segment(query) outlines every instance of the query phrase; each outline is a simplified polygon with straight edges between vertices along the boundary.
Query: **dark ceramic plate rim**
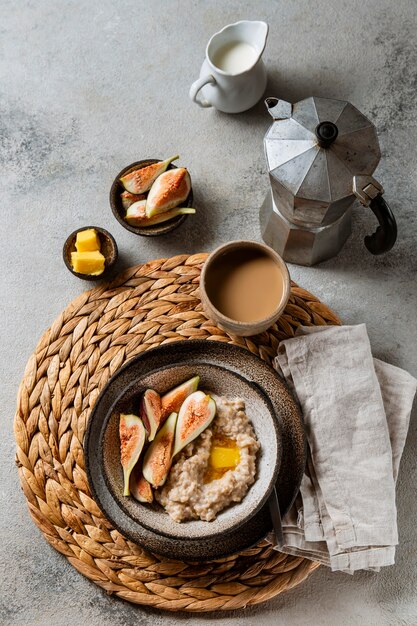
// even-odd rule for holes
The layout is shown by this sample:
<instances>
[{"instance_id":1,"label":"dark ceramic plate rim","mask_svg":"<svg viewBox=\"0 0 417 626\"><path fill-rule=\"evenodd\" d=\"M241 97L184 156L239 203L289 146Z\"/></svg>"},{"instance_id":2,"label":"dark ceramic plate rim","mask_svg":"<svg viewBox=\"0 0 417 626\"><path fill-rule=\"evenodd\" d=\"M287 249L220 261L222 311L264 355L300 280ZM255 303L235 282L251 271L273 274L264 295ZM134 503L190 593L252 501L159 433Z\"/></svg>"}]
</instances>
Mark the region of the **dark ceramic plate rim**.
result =
<instances>
[{"instance_id":1,"label":"dark ceramic plate rim","mask_svg":"<svg viewBox=\"0 0 417 626\"><path fill-rule=\"evenodd\" d=\"M137 544L142 546L155 553L169 558L184 560L192 562L209 561L224 557L248 549L263 540L272 531L272 523L267 504L250 521L250 525L258 518L264 517L267 521L260 532L256 527L251 533L239 533L240 545L227 548L219 548L216 552L212 550L197 554L190 553L188 546L199 545L202 541L192 539L174 542L187 550L187 555L180 555L165 547L150 547L136 538L132 538L130 534L121 528L115 520L102 508L92 480L89 462L88 447L96 407L114 381L130 367L155 350L171 349L175 346L180 345L191 350L195 347L202 347L207 344L207 340L186 340L163 345L149 350L131 359L126 363L109 379L97 398L89 416L84 439L84 454L87 477L92 495L103 514L117 530ZM307 445L302 413L298 407L298 417L302 438L302 457L296 468L296 472L292 477L290 488L290 496L284 504L280 502L281 518L287 513L293 504L299 491L305 467L307 455ZM248 359L259 361L277 378L288 393L297 407L299 406L285 382L274 369L256 355L239 346L227 344L228 347ZM297 452L291 439L286 431L284 439L283 456L288 452L293 455ZM225 350L225 343L209 340L210 345L215 345L221 350ZM157 539L162 536L144 529L151 539ZM237 533L223 536L227 541ZM278 476L278 491L279 493L280 476Z\"/></svg>"},{"instance_id":2,"label":"dark ceramic plate rim","mask_svg":"<svg viewBox=\"0 0 417 626\"><path fill-rule=\"evenodd\" d=\"M166 234L172 231L182 224L189 215L180 215L167 221L150 227L143 228L132 226L122 218L118 209L117 202L117 194L124 189L119 179L126 173L140 166L144 167L162 161L159 159L144 159L132 163L124 168L118 173L113 182L110 189L109 197L111 209L115 218L124 228L137 235L151 237ZM192 188L184 204L186 207L192 207L193 199L193 193ZM174 169L179 167L172 163L166 169Z\"/></svg>"},{"instance_id":3,"label":"dark ceramic plate rim","mask_svg":"<svg viewBox=\"0 0 417 626\"><path fill-rule=\"evenodd\" d=\"M271 401L266 393L259 384L246 378L239 373L227 369L226 367L212 364L219 369L229 372L251 387L262 396L269 409L277 436L278 446L278 454L276 464L270 480L263 496L247 518L236 522L226 530L221 530L204 537L192 537L193 540L203 539L204 540L210 540L233 532L244 525L251 518L258 513L261 508L265 505L278 477L282 456L282 427L278 417ZM117 405L122 399L136 383L134 380L116 399L109 409L105 418L102 423L99 438L99 445L101 452L100 463L104 466L103 451L103 440L108 423ZM114 492L108 479L107 474L103 472L104 479L108 489L126 515L132 519L132 521L152 532L156 532L154 528L143 522L139 522L134 518L131 515L123 500L120 500ZM176 367L175 363L171 366L154 369L146 374L154 374ZM161 536L176 540L178 536L159 530L157 532ZM193 361L193 365L198 373L198 368L208 364L204 362ZM234 506L240 506L237 502Z\"/></svg>"},{"instance_id":4,"label":"dark ceramic plate rim","mask_svg":"<svg viewBox=\"0 0 417 626\"><path fill-rule=\"evenodd\" d=\"M110 271L111 271L118 259L118 247L115 239L111 233L102 227L94 226L84 226L76 229L66 238L63 248L63 259L66 267L73 275L84 280L95 281L106 279ZM84 274L74 271L68 259L67 253L67 249L71 242L76 237L77 233L89 229L94 229L100 234L110 239L114 248L114 256L108 264L105 258L105 267L103 272L98 275Z\"/></svg>"}]
</instances>

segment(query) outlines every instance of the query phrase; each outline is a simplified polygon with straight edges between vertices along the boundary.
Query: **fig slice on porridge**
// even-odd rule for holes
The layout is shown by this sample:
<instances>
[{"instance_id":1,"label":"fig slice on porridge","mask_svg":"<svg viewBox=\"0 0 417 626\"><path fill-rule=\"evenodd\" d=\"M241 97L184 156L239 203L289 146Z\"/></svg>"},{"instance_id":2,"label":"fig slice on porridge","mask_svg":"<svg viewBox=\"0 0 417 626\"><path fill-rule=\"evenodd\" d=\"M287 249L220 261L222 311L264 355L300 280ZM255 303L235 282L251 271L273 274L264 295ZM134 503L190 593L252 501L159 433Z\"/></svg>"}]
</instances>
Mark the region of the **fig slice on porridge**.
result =
<instances>
[{"instance_id":1,"label":"fig slice on porridge","mask_svg":"<svg viewBox=\"0 0 417 626\"><path fill-rule=\"evenodd\" d=\"M216 404L210 395L206 394L202 391L196 391L187 397L180 408L175 434L175 440L173 456L177 454L189 443L198 437L210 424L213 420L216 414Z\"/></svg>"},{"instance_id":2,"label":"fig slice on porridge","mask_svg":"<svg viewBox=\"0 0 417 626\"><path fill-rule=\"evenodd\" d=\"M163 422L161 398L157 392L151 389L147 389L142 397L140 405L140 415L147 431L148 435L148 441L150 442L154 440L157 431Z\"/></svg>"},{"instance_id":3,"label":"fig slice on porridge","mask_svg":"<svg viewBox=\"0 0 417 626\"><path fill-rule=\"evenodd\" d=\"M142 468L140 463L137 463L131 474L130 479L130 488L131 494L134 498L140 502L145 503L153 503L153 493L152 488L150 484L145 478L142 473Z\"/></svg>"},{"instance_id":4,"label":"fig slice on porridge","mask_svg":"<svg viewBox=\"0 0 417 626\"><path fill-rule=\"evenodd\" d=\"M140 456L144 446L146 437L146 433L145 428L141 420L138 416L131 414L120 414L119 431L121 455L121 463L123 468L124 482L124 496L130 496L130 488L129 483L130 479L130 475Z\"/></svg>"},{"instance_id":5,"label":"fig slice on porridge","mask_svg":"<svg viewBox=\"0 0 417 626\"><path fill-rule=\"evenodd\" d=\"M162 486L165 482L172 464L173 450L176 423L178 417L177 413L171 413L165 423L159 431L145 454L142 471L145 478L153 487L157 488Z\"/></svg>"},{"instance_id":6,"label":"fig slice on porridge","mask_svg":"<svg viewBox=\"0 0 417 626\"><path fill-rule=\"evenodd\" d=\"M162 405L162 410L163 418L168 416L170 413L174 412L178 413L185 399L194 392L197 391L200 380L200 376L195 376L174 388L170 391L164 394L161 399Z\"/></svg>"}]
</instances>

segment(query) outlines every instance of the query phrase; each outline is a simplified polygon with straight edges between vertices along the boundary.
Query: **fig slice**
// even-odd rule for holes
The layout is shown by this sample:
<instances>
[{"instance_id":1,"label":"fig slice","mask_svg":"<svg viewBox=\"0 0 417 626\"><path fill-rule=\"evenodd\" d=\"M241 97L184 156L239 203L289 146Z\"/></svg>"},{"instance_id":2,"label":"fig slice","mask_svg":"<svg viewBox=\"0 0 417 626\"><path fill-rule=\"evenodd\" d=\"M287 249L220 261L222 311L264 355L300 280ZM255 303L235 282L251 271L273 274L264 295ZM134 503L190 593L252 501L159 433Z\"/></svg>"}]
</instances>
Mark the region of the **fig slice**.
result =
<instances>
[{"instance_id":1,"label":"fig slice","mask_svg":"<svg viewBox=\"0 0 417 626\"><path fill-rule=\"evenodd\" d=\"M175 429L178 413L172 412L162 427L158 432L154 440L150 445L144 457L142 472L144 477L153 487L157 488L163 485L167 478L172 462L172 455L175 433Z\"/></svg>"},{"instance_id":2,"label":"fig slice","mask_svg":"<svg viewBox=\"0 0 417 626\"><path fill-rule=\"evenodd\" d=\"M145 194L133 194L125 190L121 194L121 200L123 208L126 210L133 204L141 200L145 199Z\"/></svg>"},{"instance_id":3,"label":"fig slice","mask_svg":"<svg viewBox=\"0 0 417 626\"><path fill-rule=\"evenodd\" d=\"M147 389L142 396L140 404L140 416L147 431L148 435L148 441L150 442L154 440L157 431L162 422L162 408L161 399L158 393L151 389Z\"/></svg>"},{"instance_id":4,"label":"fig slice","mask_svg":"<svg viewBox=\"0 0 417 626\"><path fill-rule=\"evenodd\" d=\"M178 154L163 161L155 163L151 165L137 169L126 175L120 178L120 180L126 191L135 194L140 194L144 193L150 189L157 178L165 172L170 163L179 158Z\"/></svg>"},{"instance_id":5,"label":"fig slice","mask_svg":"<svg viewBox=\"0 0 417 626\"><path fill-rule=\"evenodd\" d=\"M185 399L191 394L197 390L200 379L199 375L194 377L186 381L165 394L161 397L162 407L162 419L166 418L170 413L174 412L178 413Z\"/></svg>"},{"instance_id":6,"label":"fig slice","mask_svg":"<svg viewBox=\"0 0 417 626\"><path fill-rule=\"evenodd\" d=\"M135 203L128 208L126 214L125 219L131 226L145 227L149 227L169 220L180 215L189 214L193 214L197 211L193 208L186 207L176 208L150 218L146 217L146 210L145 212L146 201L142 200Z\"/></svg>"},{"instance_id":7,"label":"fig slice","mask_svg":"<svg viewBox=\"0 0 417 626\"><path fill-rule=\"evenodd\" d=\"M152 503L153 499L153 493L152 488L150 484L144 477L142 473L142 468L140 464L137 464L133 470L130 477L130 488L131 494L134 498L140 502L145 503Z\"/></svg>"},{"instance_id":8,"label":"fig slice","mask_svg":"<svg viewBox=\"0 0 417 626\"><path fill-rule=\"evenodd\" d=\"M186 168L181 167L167 171L157 178L151 188L146 201L146 214L149 218L161 213L163 213L178 206L187 199L191 189L191 181L190 176Z\"/></svg>"},{"instance_id":9,"label":"fig slice","mask_svg":"<svg viewBox=\"0 0 417 626\"><path fill-rule=\"evenodd\" d=\"M139 226L146 218L146 199L142 199L134 203L129 206L126 212L125 219L128 223L134 226Z\"/></svg>"},{"instance_id":10,"label":"fig slice","mask_svg":"<svg viewBox=\"0 0 417 626\"><path fill-rule=\"evenodd\" d=\"M216 403L210 396L201 391L196 391L187 397L183 403L179 412L175 434L175 439L173 457L179 452L189 443L198 437L210 424L214 418L216 413Z\"/></svg>"},{"instance_id":11,"label":"fig slice","mask_svg":"<svg viewBox=\"0 0 417 626\"><path fill-rule=\"evenodd\" d=\"M130 492L129 483L130 475L142 452L146 437L146 433L145 428L141 420L138 416L131 414L120 414L119 430L120 440L121 462L123 468L124 480L124 496L129 496Z\"/></svg>"}]
</instances>

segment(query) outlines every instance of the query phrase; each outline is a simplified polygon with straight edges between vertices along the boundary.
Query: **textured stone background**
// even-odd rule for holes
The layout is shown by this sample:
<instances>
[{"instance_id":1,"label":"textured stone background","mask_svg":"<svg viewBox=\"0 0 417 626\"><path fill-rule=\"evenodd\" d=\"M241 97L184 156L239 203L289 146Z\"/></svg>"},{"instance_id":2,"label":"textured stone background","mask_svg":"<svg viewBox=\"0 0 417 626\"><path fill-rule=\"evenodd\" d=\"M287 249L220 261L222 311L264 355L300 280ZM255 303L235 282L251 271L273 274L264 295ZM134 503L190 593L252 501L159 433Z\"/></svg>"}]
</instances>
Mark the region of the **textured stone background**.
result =
<instances>
[{"instance_id":1,"label":"textured stone background","mask_svg":"<svg viewBox=\"0 0 417 626\"><path fill-rule=\"evenodd\" d=\"M234 117L199 108L188 101L188 87L198 75L208 37L223 25L244 18L265 19L271 26L265 57L269 73L268 93L294 101L313 94L349 100L371 117L379 130L383 157L377 173L398 220L399 240L395 249L383 259L369 256L361 239L375 227L370 212L359 207L354 214L354 233L339 257L314 268L289 267L294 279L326 301L348 323L366 322L375 355L417 374L416 337L416 154L417 132L415 3L411 0L251 1L130 1L93 0L49 1L0 0L0 142L2 227L0 231L2 360L0 463L1 530L0 553L0 621L1 625L64 626L87 624L93 626L206 624L213 618L220 624L299 625L413 625L417 624L416 519L416 416L414 412L398 486L400 541L396 565L377 575L365 573L351 577L319 569L305 584L267 604L235 614L200 616L162 614L111 599L80 575L44 541L28 515L15 470L12 425L16 392L25 364L41 333L72 298L88 286L70 275L61 261L61 248L67 234L78 226L94 223L109 229L118 240L124 266L178 253L210 250L217 244L238 237L259 239L257 212L268 186L261 140L270 122L262 103L249 112ZM192 172L198 216L166 239L145 240L128 233L114 219L108 206L108 191L114 176L126 163L145 157L164 157L177 152Z\"/></svg>"}]
</instances>

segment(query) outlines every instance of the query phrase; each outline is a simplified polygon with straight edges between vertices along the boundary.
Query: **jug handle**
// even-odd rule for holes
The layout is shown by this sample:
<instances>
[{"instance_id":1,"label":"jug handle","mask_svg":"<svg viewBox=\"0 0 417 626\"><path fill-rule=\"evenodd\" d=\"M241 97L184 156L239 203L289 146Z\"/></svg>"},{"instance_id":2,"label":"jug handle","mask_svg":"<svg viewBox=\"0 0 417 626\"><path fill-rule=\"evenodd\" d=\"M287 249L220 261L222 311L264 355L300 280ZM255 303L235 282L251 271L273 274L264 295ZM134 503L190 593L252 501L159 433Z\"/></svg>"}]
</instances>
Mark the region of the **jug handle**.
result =
<instances>
[{"instance_id":1,"label":"jug handle","mask_svg":"<svg viewBox=\"0 0 417 626\"><path fill-rule=\"evenodd\" d=\"M372 176L355 176L353 179L353 191L363 206L369 206L378 219L379 225L374 233L365 237L364 242L368 251L375 255L382 254L389 251L394 245L397 238L397 226L395 218L389 206L383 198L384 189Z\"/></svg>"},{"instance_id":2,"label":"jug handle","mask_svg":"<svg viewBox=\"0 0 417 626\"><path fill-rule=\"evenodd\" d=\"M201 88L207 84L217 84L215 79L212 75L208 75L200 78L193 83L190 88L189 95L190 99L203 108L207 108L213 105L206 100L200 100L196 97Z\"/></svg>"}]
</instances>

